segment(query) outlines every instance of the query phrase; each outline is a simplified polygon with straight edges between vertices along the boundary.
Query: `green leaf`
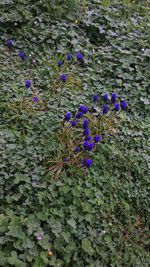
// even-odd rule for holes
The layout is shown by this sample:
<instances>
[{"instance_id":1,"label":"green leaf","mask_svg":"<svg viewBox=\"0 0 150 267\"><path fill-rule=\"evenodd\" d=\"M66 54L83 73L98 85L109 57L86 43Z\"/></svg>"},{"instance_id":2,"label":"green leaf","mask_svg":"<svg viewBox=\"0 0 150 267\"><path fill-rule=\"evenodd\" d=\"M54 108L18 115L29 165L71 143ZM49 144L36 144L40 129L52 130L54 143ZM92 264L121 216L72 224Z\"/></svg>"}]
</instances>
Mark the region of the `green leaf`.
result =
<instances>
[{"instance_id":1,"label":"green leaf","mask_svg":"<svg viewBox=\"0 0 150 267\"><path fill-rule=\"evenodd\" d=\"M82 240L82 246L83 250L91 256L94 254L94 249L92 248L91 241L86 238Z\"/></svg>"},{"instance_id":2,"label":"green leaf","mask_svg":"<svg viewBox=\"0 0 150 267\"><path fill-rule=\"evenodd\" d=\"M67 219L67 224L71 226L72 226L72 228L76 229L76 221L73 219L69 219L68 221Z\"/></svg>"}]
</instances>

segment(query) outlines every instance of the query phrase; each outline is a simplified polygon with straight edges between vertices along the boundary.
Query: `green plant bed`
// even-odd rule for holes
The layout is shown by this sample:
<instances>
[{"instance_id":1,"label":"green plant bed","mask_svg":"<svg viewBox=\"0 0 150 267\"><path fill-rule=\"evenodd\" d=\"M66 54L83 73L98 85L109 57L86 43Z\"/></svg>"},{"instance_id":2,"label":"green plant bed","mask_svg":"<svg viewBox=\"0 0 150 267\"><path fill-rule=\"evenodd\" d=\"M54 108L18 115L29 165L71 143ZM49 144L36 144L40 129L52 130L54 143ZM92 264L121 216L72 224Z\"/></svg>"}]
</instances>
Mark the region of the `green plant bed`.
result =
<instances>
[{"instance_id":1,"label":"green plant bed","mask_svg":"<svg viewBox=\"0 0 150 267\"><path fill-rule=\"evenodd\" d=\"M149 127L149 65L150 51L149 47L150 35L149 25L150 21L148 1L101 1L97 0L89 1L31 1L4 1L0 2L0 60L1 64L0 81L0 145L1 149L0 170L0 266L31 267L42 267L51 266L58 267L149 267L149 242L148 237L149 215L149 153L148 149ZM68 112L74 113L80 105L85 105L90 108L93 95L99 95L100 100L97 111L101 108L102 96L106 93L111 94L115 91L119 99L126 100L128 104L126 111L118 114L117 119L109 132L103 131L104 141L97 146L93 156L93 165L87 169L69 164L64 166L57 175L52 171L48 169L52 167L51 162L57 159L61 161L67 156L61 141L64 115ZM77 52L83 53L83 60L77 60ZM20 51L25 52L25 60L21 59L19 55ZM28 89L26 86L27 79L32 82ZM13 47L7 44L8 39L13 41ZM70 62L67 58L68 53L73 56ZM66 80L62 80L62 74L66 74ZM58 61L62 61L62 65L58 67Z\"/></svg>"}]
</instances>

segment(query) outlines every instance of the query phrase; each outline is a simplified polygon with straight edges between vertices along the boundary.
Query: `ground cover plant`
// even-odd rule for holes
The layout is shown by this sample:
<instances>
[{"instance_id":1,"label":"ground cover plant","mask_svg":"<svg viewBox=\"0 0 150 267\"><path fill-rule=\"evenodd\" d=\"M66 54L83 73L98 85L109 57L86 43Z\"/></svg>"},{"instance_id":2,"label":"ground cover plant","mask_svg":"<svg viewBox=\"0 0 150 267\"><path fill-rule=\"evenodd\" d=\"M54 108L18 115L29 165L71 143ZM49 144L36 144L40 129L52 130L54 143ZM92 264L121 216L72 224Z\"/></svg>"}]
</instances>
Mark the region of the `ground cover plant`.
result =
<instances>
[{"instance_id":1,"label":"ground cover plant","mask_svg":"<svg viewBox=\"0 0 150 267\"><path fill-rule=\"evenodd\" d=\"M149 155L148 150L149 124L149 86L150 32L149 5L148 1L103 1L98 0L88 1L64 1L63 6L61 1L22 1L2 0L0 4L0 64L1 68L0 77L0 142L1 146L0 173L0 266L29 266L40 267L53 266L72 267L129 266L134 267L149 266L149 240L148 236L149 216ZM77 142L76 145L83 149L84 157L92 160L81 168L67 163L67 155L62 138L62 129L66 129L74 120L79 120L79 126L71 126L71 141L77 129L84 127L88 122L83 120L88 119L92 137L99 136L99 143L86 141L90 143ZM109 121L109 125L105 124L107 131L93 132L93 121L89 113L82 119L74 118L77 110L84 106L93 109L95 116L101 115L107 108L103 109L104 101L103 97L109 94L108 104L115 108L111 103L111 96L115 92L119 100L126 101L127 107L125 111L119 112L120 106L116 106L116 115L111 122L108 114L104 114L104 118ZM51 161L63 159L66 164L64 168L58 168L56 176L54 165ZM72 119L66 122L70 117L67 113L72 114ZM92 142L96 148L89 146Z\"/></svg>"}]
</instances>

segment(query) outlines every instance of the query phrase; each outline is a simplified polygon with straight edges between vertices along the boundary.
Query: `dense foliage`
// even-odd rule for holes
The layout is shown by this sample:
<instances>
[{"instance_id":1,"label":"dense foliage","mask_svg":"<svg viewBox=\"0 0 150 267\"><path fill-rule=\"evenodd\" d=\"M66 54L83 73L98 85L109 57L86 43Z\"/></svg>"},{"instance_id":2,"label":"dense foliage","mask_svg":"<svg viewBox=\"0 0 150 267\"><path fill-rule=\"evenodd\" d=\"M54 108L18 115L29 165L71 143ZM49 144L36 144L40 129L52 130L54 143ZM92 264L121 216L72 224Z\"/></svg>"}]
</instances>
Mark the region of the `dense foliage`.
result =
<instances>
[{"instance_id":1,"label":"dense foliage","mask_svg":"<svg viewBox=\"0 0 150 267\"><path fill-rule=\"evenodd\" d=\"M11 266L22 267L26 266L43 267L49 266L72 267L98 267L103 266L149 267L148 219L149 211L148 189L149 183L149 165L148 142L149 130L148 126L149 118L149 86L150 82L149 71L150 49L150 9L147 1L112 0L74 1L50 1L46 0L34 1L25 1L1 0L0 5L0 28L1 32L0 57L1 64L0 81L0 123L1 127L0 136L1 153L0 164L0 249L0 265L6 267ZM111 133L105 135L107 142L102 141L98 147L91 170L78 170L71 166L69 170L65 169L59 173L59 179L54 179L54 173L48 170L48 161L54 157L56 151L63 151L63 143L58 143L57 135L66 112L72 112L81 105L90 105L93 94L110 94L115 91L119 98L127 99L128 105L127 112L119 113L116 121L117 127ZM84 60L74 68L77 52L82 52ZM72 56L72 64L67 67L66 58L69 52ZM62 72L68 76L65 83L59 79ZM57 64L60 59L63 63L61 69ZM13 46L8 45L7 40L13 40ZM31 86L25 84L26 79L31 81ZM39 100L37 104L35 100L36 96ZM25 54L20 56L22 50Z\"/></svg>"}]
</instances>

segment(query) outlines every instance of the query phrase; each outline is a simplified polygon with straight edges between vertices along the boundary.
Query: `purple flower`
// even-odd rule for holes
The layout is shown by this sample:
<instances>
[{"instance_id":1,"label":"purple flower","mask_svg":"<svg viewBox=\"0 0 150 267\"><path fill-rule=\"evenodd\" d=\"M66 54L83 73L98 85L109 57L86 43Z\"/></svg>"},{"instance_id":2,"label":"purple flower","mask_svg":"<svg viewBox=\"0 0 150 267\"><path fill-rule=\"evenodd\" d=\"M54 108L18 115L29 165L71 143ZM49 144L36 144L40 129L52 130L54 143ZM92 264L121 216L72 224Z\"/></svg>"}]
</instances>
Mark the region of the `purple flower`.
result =
<instances>
[{"instance_id":1,"label":"purple flower","mask_svg":"<svg viewBox=\"0 0 150 267\"><path fill-rule=\"evenodd\" d=\"M24 51L20 51L19 55L22 60L26 59L25 58L25 54Z\"/></svg>"},{"instance_id":2,"label":"purple flower","mask_svg":"<svg viewBox=\"0 0 150 267\"><path fill-rule=\"evenodd\" d=\"M64 118L64 120L69 121L71 118L71 113L69 112L67 113L66 114Z\"/></svg>"},{"instance_id":3,"label":"purple flower","mask_svg":"<svg viewBox=\"0 0 150 267\"><path fill-rule=\"evenodd\" d=\"M88 107L84 106L85 105L80 105L79 110L79 111L84 113L85 115L88 111Z\"/></svg>"},{"instance_id":4,"label":"purple flower","mask_svg":"<svg viewBox=\"0 0 150 267\"><path fill-rule=\"evenodd\" d=\"M102 141L102 136L100 135L98 135L94 137L95 144L96 143L97 143L101 141Z\"/></svg>"},{"instance_id":5,"label":"purple flower","mask_svg":"<svg viewBox=\"0 0 150 267\"><path fill-rule=\"evenodd\" d=\"M33 102L38 102L38 97L34 97L33 100Z\"/></svg>"},{"instance_id":6,"label":"purple flower","mask_svg":"<svg viewBox=\"0 0 150 267\"><path fill-rule=\"evenodd\" d=\"M84 129L88 127L89 123L88 119L84 119L83 123L83 127Z\"/></svg>"},{"instance_id":7,"label":"purple flower","mask_svg":"<svg viewBox=\"0 0 150 267\"><path fill-rule=\"evenodd\" d=\"M92 140L92 136L89 135L85 137L85 141L91 141Z\"/></svg>"},{"instance_id":8,"label":"purple flower","mask_svg":"<svg viewBox=\"0 0 150 267\"><path fill-rule=\"evenodd\" d=\"M95 95L93 97L93 101L95 104L98 100L98 97L99 96Z\"/></svg>"},{"instance_id":9,"label":"purple flower","mask_svg":"<svg viewBox=\"0 0 150 267\"><path fill-rule=\"evenodd\" d=\"M111 103L114 104L115 104L117 97L116 93L112 93L111 99Z\"/></svg>"},{"instance_id":10,"label":"purple flower","mask_svg":"<svg viewBox=\"0 0 150 267\"><path fill-rule=\"evenodd\" d=\"M103 100L106 101L108 100L108 94L104 94L103 96Z\"/></svg>"},{"instance_id":11,"label":"purple flower","mask_svg":"<svg viewBox=\"0 0 150 267\"><path fill-rule=\"evenodd\" d=\"M64 82L66 82L67 78L66 74L61 74L61 80Z\"/></svg>"},{"instance_id":12,"label":"purple flower","mask_svg":"<svg viewBox=\"0 0 150 267\"><path fill-rule=\"evenodd\" d=\"M39 241L44 239L44 235L42 234L37 234L36 239Z\"/></svg>"},{"instance_id":13,"label":"purple flower","mask_svg":"<svg viewBox=\"0 0 150 267\"><path fill-rule=\"evenodd\" d=\"M67 157L63 159L65 162L69 161L69 157L68 159Z\"/></svg>"},{"instance_id":14,"label":"purple flower","mask_svg":"<svg viewBox=\"0 0 150 267\"><path fill-rule=\"evenodd\" d=\"M80 112L76 114L76 118L79 119L83 116L83 112Z\"/></svg>"},{"instance_id":15,"label":"purple flower","mask_svg":"<svg viewBox=\"0 0 150 267\"><path fill-rule=\"evenodd\" d=\"M83 54L79 52L78 52L76 56L77 56L77 60L80 61L83 59Z\"/></svg>"},{"instance_id":16,"label":"purple flower","mask_svg":"<svg viewBox=\"0 0 150 267\"><path fill-rule=\"evenodd\" d=\"M107 114L109 109L107 105L105 103L103 106L103 114Z\"/></svg>"},{"instance_id":17,"label":"purple flower","mask_svg":"<svg viewBox=\"0 0 150 267\"><path fill-rule=\"evenodd\" d=\"M9 39L10 40L6 40L8 41L6 42L8 46L13 46L13 41Z\"/></svg>"},{"instance_id":18,"label":"purple flower","mask_svg":"<svg viewBox=\"0 0 150 267\"><path fill-rule=\"evenodd\" d=\"M84 149L90 151L94 148L95 144L94 143L90 143L86 141L83 143L83 145Z\"/></svg>"},{"instance_id":19,"label":"purple flower","mask_svg":"<svg viewBox=\"0 0 150 267\"><path fill-rule=\"evenodd\" d=\"M121 104L120 105L122 110L125 110L127 107L127 102L125 101L121 101Z\"/></svg>"},{"instance_id":20,"label":"purple flower","mask_svg":"<svg viewBox=\"0 0 150 267\"><path fill-rule=\"evenodd\" d=\"M80 105L79 110L81 112L83 112L84 106L82 105Z\"/></svg>"},{"instance_id":21,"label":"purple flower","mask_svg":"<svg viewBox=\"0 0 150 267\"><path fill-rule=\"evenodd\" d=\"M72 56L70 53L68 54L67 55L67 60L71 60Z\"/></svg>"},{"instance_id":22,"label":"purple flower","mask_svg":"<svg viewBox=\"0 0 150 267\"><path fill-rule=\"evenodd\" d=\"M78 145L75 149L75 152L78 153L82 150L81 149Z\"/></svg>"},{"instance_id":23,"label":"purple flower","mask_svg":"<svg viewBox=\"0 0 150 267\"><path fill-rule=\"evenodd\" d=\"M89 144L86 140L83 144L83 148L87 150L89 145Z\"/></svg>"},{"instance_id":24,"label":"purple flower","mask_svg":"<svg viewBox=\"0 0 150 267\"><path fill-rule=\"evenodd\" d=\"M118 103L117 102L114 106L114 108L116 112L119 111L120 107L120 104Z\"/></svg>"},{"instance_id":25,"label":"purple flower","mask_svg":"<svg viewBox=\"0 0 150 267\"><path fill-rule=\"evenodd\" d=\"M93 160L89 158L90 159L84 159L82 160L83 166L87 167L88 168L92 166L93 162Z\"/></svg>"},{"instance_id":26,"label":"purple flower","mask_svg":"<svg viewBox=\"0 0 150 267\"><path fill-rule=\"evenodd\" d=\"M78 122L76 121L78 120L73 120L71 123L72 128L73 127L76 126Z\"/></svg>"},{"instance_id":27,"label":"purple flower","mask_svg":"<svg viewBox=\"0 0 150 267\"><path fill-rule=\"evenodd\" d=\"M89 143L88 150L89 151L90 151L94 148L95 144L93 143Z\"/></svg>"},{"instance_id":28,"label":"purple flower","mask_svg":"<svg viewBox=\"0 0 150 267\"><path fill-rule=\"evenodd\" d=\"M60 59L57 63L58 67L61 67L62 65L62 61Z\"/></svg>"},{"instance_id":29,"label":"purple flower","mask_svg":"<svg viewBox=\"0 0 150 267\"><path fill-rule=\"evenodd\" d=\"M31 81L30 80L26 80L25 82L25 86L28 90L29 89L31 85Z\"/></svg>"},{"instance_id":30,"label":"purple flower","mask_svg":"<svg viewBox=\"0 0 150 267\"><path fill-rule=\"evenodd\" d=\"M83 131L83 135L88 136L90 134L90 130L91 129L87 128Z\"/></svg>"},{"instance_id":31,"label":"purple flower","mask_svg":"<svg viewBox=\"0 0 150 267\"><path fill-rule=\"evenodd\" d=\"M84 106L83 111L83 112L85 115L88 111L88 107Z\"/></svg>"}]
</instances>

